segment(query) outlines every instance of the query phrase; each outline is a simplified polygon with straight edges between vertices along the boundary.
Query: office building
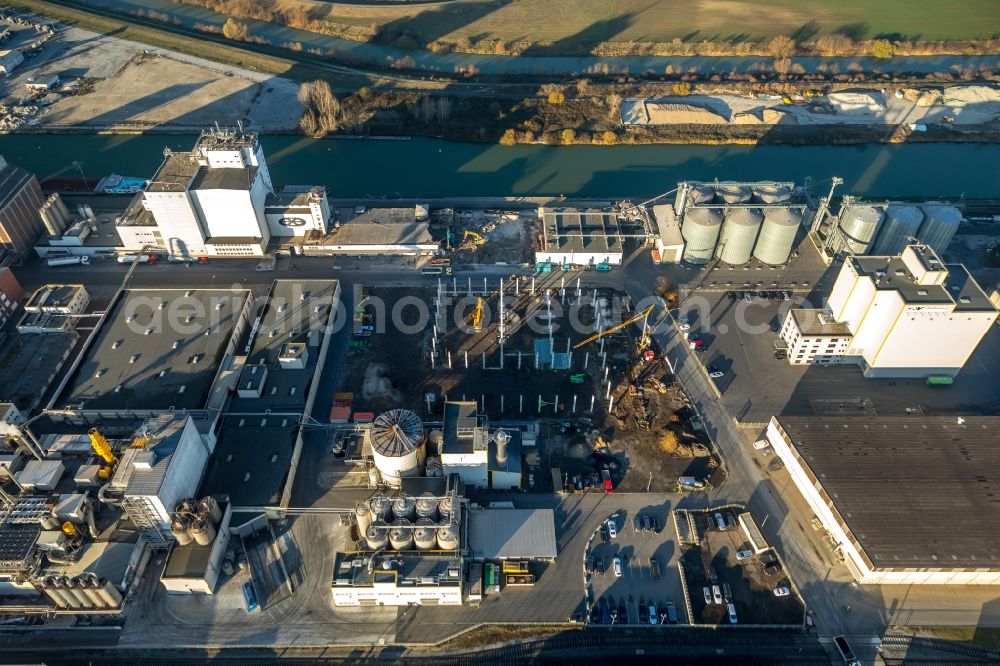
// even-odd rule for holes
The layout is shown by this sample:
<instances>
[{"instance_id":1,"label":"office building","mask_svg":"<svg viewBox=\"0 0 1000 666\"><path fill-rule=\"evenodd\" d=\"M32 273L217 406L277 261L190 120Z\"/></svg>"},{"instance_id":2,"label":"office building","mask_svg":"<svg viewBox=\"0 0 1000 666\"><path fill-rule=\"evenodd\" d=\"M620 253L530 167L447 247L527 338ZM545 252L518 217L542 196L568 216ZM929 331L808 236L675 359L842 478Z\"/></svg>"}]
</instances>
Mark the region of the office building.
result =
<instances>
[{"instance_id":1,"label":"office building","mask_svg":"<svg viewBox=\"0 0 1000 666\"><path fill-rule=\"evenodd\" d=\"M9 267L0 268L0 329L4 326L15 311L25 292Z\"/></svg>"},{"instance_id":2,"label":"office building","mask_svg":"<svg viewBox=\"0 0 1000 666\"><path fill-rule=\"evenodd\" d=\"M945 265L928 245L908 245L899 256L850 256L845 260L832 290L826 310L791 310L782 325L781 336L789 350L788 359L791 364L829 363L857 363L870 378L955 377L998 318L998 310L963 265Z\"/></svg>"}]
</instances>

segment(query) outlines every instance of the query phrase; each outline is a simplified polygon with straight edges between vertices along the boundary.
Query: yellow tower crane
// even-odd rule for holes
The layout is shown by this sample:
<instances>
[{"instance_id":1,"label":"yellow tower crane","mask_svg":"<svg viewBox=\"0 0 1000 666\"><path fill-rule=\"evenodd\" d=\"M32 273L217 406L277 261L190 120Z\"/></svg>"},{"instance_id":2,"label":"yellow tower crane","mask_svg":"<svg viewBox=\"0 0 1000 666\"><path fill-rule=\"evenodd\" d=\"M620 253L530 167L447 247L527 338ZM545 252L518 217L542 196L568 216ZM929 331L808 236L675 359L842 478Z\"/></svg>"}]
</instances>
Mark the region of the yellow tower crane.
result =
<instances>
[{"instance_id":1,"label":"yellow tower crane","mask_svg":"<svg viewBox=\"0 0 1000 666\"><path fill-rule=\"evenodd\" d=\"M112 451L108 441L96 428L92 428L88 432L92 448L98 457L102 459L105 464L99 471L98 476L102 479L108 479L118 461Z\"/></svg>"},{"instance_id":2,"label":"yellow tower crane","mask_svg":"<svg viewBox=\"0 0 1000 666\"><path fill-rule=\"evenodd\" d=\"M651 313L654 307L652 304L646 310L619 324L591 336L576 344L573 348L576 349L610 334L623 329L629 325L641 320L645 320Z\"/></svg>"}]
</instances>

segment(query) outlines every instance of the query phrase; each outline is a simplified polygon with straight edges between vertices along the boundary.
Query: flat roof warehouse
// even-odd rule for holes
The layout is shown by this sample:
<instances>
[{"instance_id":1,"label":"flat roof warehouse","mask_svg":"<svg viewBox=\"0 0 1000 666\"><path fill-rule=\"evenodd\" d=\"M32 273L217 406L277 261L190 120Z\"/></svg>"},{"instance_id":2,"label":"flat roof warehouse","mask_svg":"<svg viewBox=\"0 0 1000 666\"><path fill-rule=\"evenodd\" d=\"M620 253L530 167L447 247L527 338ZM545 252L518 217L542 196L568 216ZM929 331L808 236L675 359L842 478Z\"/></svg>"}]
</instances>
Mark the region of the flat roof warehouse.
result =
<instances>
[{"instance_id":1,"label":"flat roof warehouse","mask_svg":"<svg viewBox=\"0 0 1000 666\"><path fill-rule=\"evenodd\" d=\"M226 289L165 290L161 289L131 289L123 292L104 320L63 393L62 404L77 409L125 408L130 409L197 409L203 407L223 357L233 346L245 322L249 291Z\"/></svg>"}]
</instances>

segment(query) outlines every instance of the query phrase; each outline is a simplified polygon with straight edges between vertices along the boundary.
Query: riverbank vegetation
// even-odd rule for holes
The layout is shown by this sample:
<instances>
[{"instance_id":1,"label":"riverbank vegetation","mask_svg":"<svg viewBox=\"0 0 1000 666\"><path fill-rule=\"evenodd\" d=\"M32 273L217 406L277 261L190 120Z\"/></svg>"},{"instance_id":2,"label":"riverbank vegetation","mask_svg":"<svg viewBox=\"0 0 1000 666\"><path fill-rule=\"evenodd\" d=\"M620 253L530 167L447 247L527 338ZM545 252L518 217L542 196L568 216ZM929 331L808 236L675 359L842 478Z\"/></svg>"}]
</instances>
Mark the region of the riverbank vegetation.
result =
<instances>
[{"instance_id":1,"label":"riverbank vegetation","mask_svg":"<svg viewBox=\"0 0 1000 666\"><path fill-rule=\"evenodd\" d=\"M469 0L438 5L321 4L305 0L176 0L188 4L209 8L227 16L264 21L351 40L379 43L407 51L418 50L504 55L581 56L767 56L785 59L795 56L852 56L889 58L895 55L992 54L1000 52L1000 40L996 39L996 8L980 0L956 0L946 3L913 3L906 0L855 1L734 0L724 3L709 0L694 0L679 8L676 3L623 0L610 4L596 0L522 0L512 3L487 0Z\"/></svg>"}]
</instances>

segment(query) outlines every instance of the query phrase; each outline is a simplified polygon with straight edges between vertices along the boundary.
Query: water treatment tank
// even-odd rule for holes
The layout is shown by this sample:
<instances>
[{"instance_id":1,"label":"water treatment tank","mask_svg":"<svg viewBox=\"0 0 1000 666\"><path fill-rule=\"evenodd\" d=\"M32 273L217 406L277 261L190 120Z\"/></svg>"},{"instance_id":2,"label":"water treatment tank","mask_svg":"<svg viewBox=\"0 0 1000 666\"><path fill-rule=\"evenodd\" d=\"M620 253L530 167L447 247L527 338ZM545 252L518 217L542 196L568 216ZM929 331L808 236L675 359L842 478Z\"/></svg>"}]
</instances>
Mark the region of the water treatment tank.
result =
<instances>
[{"instance_id":1,"label":"water treatment tank","mask_svg":"<svg viewBox=\"0 0 1000 666\"><path fill-rule=\"evenodd\" d=\"M415 518L415 501L410 497L404 496L400 496L392 499L392 512L394 519L401 519L412 522Z\"/></svg>"},{"instance_id":2,"label":"water treatment tank","mask_svg":"<svg viewBox=\"0 0 1000 666\"><path fill-rule=\"evenodd\" d=\"M722 215L718 209L704 208L687 209L682 227L682 235L685 241L683 260L689 263L699 265L708 263L713 255L719 235L722 223Z\"/></svg>"},{"instance_id":3,"label":"water treatment tank","mask_svg":"<svg viewBox=\"0 0 1000 666\"><path fill-rule=\"evenodd\" d=\"M729 181L717 183L715 187L715 192L718 202L723 203L735 204L744 203L750 200L752 192L749 186Z\"/></svg>"},{"instance_id":4,"label":"water treatment tank","mask_svg":"<svg viewBox=\"0 0 1000 666\"><path fill-rule=\"evenodd\" d=\"M369 550L374 551L384 549L388 544L388 534L389 530L387 524L381 520L374 520L368 527L365 534L366 543Z\"/></svg>"},{"instance_id":5,"label":"water treatment tank","mask_svg":"<svg viewBox=\"0 0 1000 666\"><path fill-rule=\"evenodd\" d=\"M179 545L183 546L188 544L192 541L193 537L190 530L191 526L191 518L190 514L182 513L175 513L171 522L171 532Z\"/></svg>"},{"instance_id":6,"label":"water treatment tank","mask_svg":"<svg viewBox=\"0 0 1000 666\"><path fill-rule=\"evenodd\" d=\"M438 500L433 497L430 493L426 493L416 500L416 516L419 520L426 518L436 522L438 518Z\"/></svg>"},{"instance_id":7,"label":"water treatment tank","mask_svg":"<svg viewBox=\"0 0 1000 666\"><path fill-rule=\"evenodd\" d=\"M883 216L883 209L869 205L850 205L842 208L840 212L838 225L842 237L834 249L838 251L845 251L851 254L860 255L866 254L868 249L876 235Z\"/></svg>"},{"instance_id":8,"label":"water treatment tank","mask_svg":"<svg viewBox=\"0 0 1000 666\"><path fill-rule=\"evenodd\" d=\"M223 515L218 503L212 496L207 496L198 501L197 506L199 513L206 514L210 517L213 524L218 524L221 520Z\"/></svg>"},{"instance_id":9,"label":"water treatment tank","mask_svg":"<svg viewBox=\"0 0 1000 666\"><path fill-rule=\"evenodd\" d=\"M425 456L423 424L419 417L409 410L397 409L378 414L371 427L371 443L373 459L385 483L394 488L400 487L402 477L415 476L420 475Z\"/></svg>"},{"instance_id":10,"label":"water treatment tank","mask_svg":"<svg viewBox=\"0 0 1000 666\"><path fill-rule=\"evenodd\" d=\"M778 183L760 183L753 186L753 199L759 203L770 204L776 204L786 202L791 198L792 190L786 185Z\"/></svg>"},{"instance_id":11,"label":"water treatment tank","mask_svg":"<svg viewBox=\"0 0 1000 666\"><path fill-rule=\"evenodd\" d=\"M364 535L372 521L372 513L368 503L363 501L357 503L355 510L355 517L358 527L358 535Z\"/></svg>"},{"instance_id":12,"label":"water treatment tank","mask_svg":"<svg viewBox=\"0 0 1000 666\"><path fill-rule=\"evenodd\" d=\"M203 516L199 515L191 524L191 533L196 543L200 545L208 545L212 543L216 536L216 530L209 516Z\"/></svg>"},{"instance_id":13,"label":"water treatment tank","mask_svg":"<svg viewBox=\"0 0 1000 666\"><path fill-rule=\"evenodd\" d=\"M459 533L456 525L448 525L438 529L437 534L438 544L438 548L442 550L453 550L459 548Z\"/></svg>"},{"instance_id":14,"label":"water treatment tank","mask_svg":"<svg viewBox=\"0 0 1000 666\"><path fill-rule=\"evenodd\" d=\"M759 209L739 208L727 211L721 231L716 253L717 258L730 265L741 265L749 262L762 223L763 217Z\"/></svg>"},{"instance_id":15,"label":"water treatment tank","mask_svg":"<svg viewBox=\"0 0 1000 666\"><path fill-rule=\"evenodd\" d=\"M924 220L917 235L921 242L929 246L940 256L944 253L956 232L962 219L962 212L953 205L938 203L926 203L921 207L924 214Z\"/></svg>"},{"instance_id":16,"label":"water treatment tank","mask_svg":"<svg viewBox=\"0 0 1000 666\"><path fill-rule=\"evenodd\" d=\"M453 501L450 496L442 499L439 503L440 522L444 523L449 522L453 511Z\"/></svg>"},{"instance_id":17,"label":"water treatment tank","mask_svg":"<svg viewBox=\"0 0 1000 666\"><path fill-rule=\"evenodd\" d=\"M799 211L786 208L766 209L758 238L754 251L753 256L763 263L771 265L779 265L785 263L790 255L803 217Z\"/></svg>"},{"instance_id":18,"label":"water treatment tank","mask_svg":"<svg viewBox=\"0 0 1000 666\"><path fill-rule=\"evenodd\" d=\"M423 518L417 521L418 526L414 532L414 544L417 550L430 550L436 548L437 544L437 527L431 519Z\"/></svg>"},{"instance_id":19,"label":"water treatment tank","mask_svg":"<svg viewBox=\"0 0 1000 666\"><path fill-rule=\"evenodd\" d=\"M414 531L411 521L400 519L392 522L392 527L389 532L389 542L393 550L408 550L413 548L414 542Z\"/></svg>"},{"instance_id":20,"label":"water treatment tank","mask_svg":"<svg viewBox=\"0 0 1000 666\"><path fill-rule=\"evenodd\" d=\"M388 522L391 518L391 503L388 498L381 494L376 494L369 501L369 506L373 520L382 520Z\"/></svg>"},{"instance_id":21,"label":"water treatment tank","mask_svg":"<svg viewBox=\"0 0 1000 666\"><path fill-rule=\"evenodd\" d=\"M919 229L924 218L924 214L917 206L900 203L892 203L887 207L881 227L875 242L871 245L868 254L879 256L894 256L900 254L908 239L917 237Z\"/></svg>"}]
</instances>

